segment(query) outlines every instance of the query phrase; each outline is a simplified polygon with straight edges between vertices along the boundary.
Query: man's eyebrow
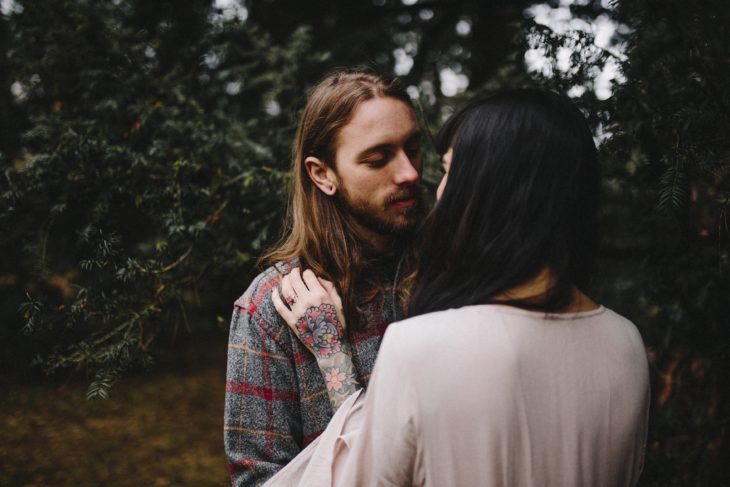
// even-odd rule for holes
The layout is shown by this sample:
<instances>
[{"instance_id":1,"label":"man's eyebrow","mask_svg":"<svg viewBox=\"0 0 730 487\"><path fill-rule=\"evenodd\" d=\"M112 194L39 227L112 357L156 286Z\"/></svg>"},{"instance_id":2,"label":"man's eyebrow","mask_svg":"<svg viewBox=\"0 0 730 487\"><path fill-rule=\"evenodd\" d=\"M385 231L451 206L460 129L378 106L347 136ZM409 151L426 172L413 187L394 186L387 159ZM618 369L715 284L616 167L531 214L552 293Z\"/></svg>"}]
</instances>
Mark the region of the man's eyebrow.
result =
<instances>
[{"instance_id":1,"label":"man's eyebrow","mask_svg":"<svg viewBox=\"0 0 730 487\"><path fill-rule=\"evenodd\" d=\"M384 151L392 150L395 144L388 143L380 144L366 148L357 154L357 159L361 159L372 154L377 153L386 152Z\"/></svg>"},{"instance_id":2,"label":"man's eyebrow","mask_svg":"<svg viewBox=\"0 0 730 487\"><path fill-rule=\"evenodd\" d=\"M357 159L361 159L375 153L385 152L386 151L391 150L397 145L392 143L382 143L367 148L359 152L356 157ZM420 138L422 134L421 130L415 130L408 135L406 142L411 142L412 140Z\"/></svg>"}]
</instances>

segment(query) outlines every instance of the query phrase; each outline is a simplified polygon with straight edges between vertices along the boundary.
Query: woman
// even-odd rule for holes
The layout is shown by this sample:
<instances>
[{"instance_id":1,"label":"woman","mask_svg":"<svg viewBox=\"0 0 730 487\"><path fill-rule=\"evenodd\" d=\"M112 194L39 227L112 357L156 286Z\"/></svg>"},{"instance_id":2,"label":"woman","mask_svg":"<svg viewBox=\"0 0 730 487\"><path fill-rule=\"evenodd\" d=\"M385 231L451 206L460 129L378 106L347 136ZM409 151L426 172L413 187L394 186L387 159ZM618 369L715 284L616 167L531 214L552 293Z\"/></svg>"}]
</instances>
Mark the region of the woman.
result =
<instances>
[{"instance_id":1,"label":"woman","mask_svg":"<svg viewBox=\"0 0 730 487\"><path fill-rule=\"evenodd\" d=\"M276 294L277 309L299 337L318 358L334 406L342 405L320 440L272 481L277 482L303 473L305 485L388 485L623 486L636 484L643 463L649 399L647 362L641 336L631 322L595 302L582 292L589 281L596 241L599 179L595 145L582 115L567 99L552 93L524 90L500 94L466 107L449 120L439 135L445 173L438 190L439 200L424 224L408 319L388 327L366 395L350 394L359 387L347 373L349 354L335 290L309 272L292 274L281 283L287 306Z\"/></svg>"}]
</instances>

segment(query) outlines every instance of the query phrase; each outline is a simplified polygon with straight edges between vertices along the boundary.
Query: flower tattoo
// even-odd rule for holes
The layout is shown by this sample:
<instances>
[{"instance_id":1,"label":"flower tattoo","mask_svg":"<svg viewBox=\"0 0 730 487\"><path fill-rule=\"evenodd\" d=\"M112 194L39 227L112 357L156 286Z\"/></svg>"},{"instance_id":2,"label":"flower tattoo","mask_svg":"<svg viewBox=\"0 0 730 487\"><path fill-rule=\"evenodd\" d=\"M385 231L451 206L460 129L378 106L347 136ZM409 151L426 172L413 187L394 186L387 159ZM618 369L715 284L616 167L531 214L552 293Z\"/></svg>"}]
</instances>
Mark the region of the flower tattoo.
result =
<instances>
[{"instance_id":1,"label":"flower tattoo","mask_svg":"<svg viewBox=\"0 0 730 487\"><path fill-rule=\"evenodd\" d=\"M317 306L313 306L307 309L305 313L296 323L296 327L302 342L320 358L326 358L335 353L341 351L341 341L344 337L344 329L337 315L335 305L324 303Z\"/></svg>"},{"instance_id":2,"label":"flower tattoo","mask_svg":"<svg viewBox=\"0 0 730 487\"><path fill-rule=\"evenodd\" d=\"M332 390L336 391L342 389L343 385L343 381L348 377L344 372L342 372L337 368L333 368L325 373L325 380L327 387L328 391Z\"/></svg>"}]
</instances>

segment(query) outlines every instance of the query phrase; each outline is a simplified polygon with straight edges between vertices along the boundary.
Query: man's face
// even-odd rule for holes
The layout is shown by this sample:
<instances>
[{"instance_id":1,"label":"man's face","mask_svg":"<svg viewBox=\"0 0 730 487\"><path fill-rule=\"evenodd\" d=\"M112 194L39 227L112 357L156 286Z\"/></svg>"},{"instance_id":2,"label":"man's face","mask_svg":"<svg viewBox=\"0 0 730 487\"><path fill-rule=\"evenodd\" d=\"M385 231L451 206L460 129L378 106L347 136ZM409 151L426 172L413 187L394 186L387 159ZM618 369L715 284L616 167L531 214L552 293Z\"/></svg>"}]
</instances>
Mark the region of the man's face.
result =
<instances>
[{"instance_id":1,"label":"man's face","mask_svg":"<svg viewBox=\"0 0 730 487\"><path fill-rule=\"evenodd\" d=\"M336 156L337 189L340 197L355 222L365 230L381 235L405 232L413 228L422 212L420 180L422 161L420 146L420 130L412 110L407 104L397 99L388 97L372 99L363 103L356 109L351 121L341 129L337 137Z\"/></svg>"}]
</instances>

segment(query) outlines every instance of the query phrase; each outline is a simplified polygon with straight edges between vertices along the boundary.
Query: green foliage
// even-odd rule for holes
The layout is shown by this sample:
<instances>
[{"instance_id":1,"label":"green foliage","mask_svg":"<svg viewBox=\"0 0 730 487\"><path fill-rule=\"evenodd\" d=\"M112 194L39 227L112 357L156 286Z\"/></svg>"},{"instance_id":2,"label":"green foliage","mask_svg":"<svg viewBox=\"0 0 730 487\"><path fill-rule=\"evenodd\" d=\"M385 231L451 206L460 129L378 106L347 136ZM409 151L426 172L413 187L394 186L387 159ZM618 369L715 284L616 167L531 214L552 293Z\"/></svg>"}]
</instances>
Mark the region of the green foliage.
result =
<instances>
[{"instance_id":1,"label":"green foliage","mask_svg":"<svg viewBox=\"0 0 730 487\"><path fill-rule=\"evenodd\" d=\"M658 4L649 1L622 4L618 15L632 27L625 70L627 81L618 91L612 110L617 136L609 147L614 161L626 160L629 153L639 154L641 162L629 182L647 193L657 208L642 231L653 244L638 270L645 276L637 293L636 309L641 311L643 329L655 370L655 397L647 478L647 485L718 485L730 483L730 477L720 463L729 450L727 424L730 417L730 356L728 352L730 304L729 241L726 210L730 196L730 148L727 135L730 131L730 62L730 45L727 41L730 12L725 2L711 1L700 4L674 1Z\"/></svg>"},{"instance_id":2,"label":"green foliage","mask_svg":"<svg viewBox=\"0 0 730 487\"><path fill-rule=\"evenodd\" d=\"M322 58L310 50L307 30L298 30L283 47L271 45L266 34L247 24L208 18L215 13L205 1L180 10L171 2L152 10L134 2L22 2L22 12L10 16L10 47L5 58L18 94L15 102L25 117L16 123L21 150L3 154L4 175L0 189L0 225L4 265L27 295L20 309L24 323L10 325L32 338L46 372L72 367L87 370L94 378L88 394L106 397L110 385L126 369L150 364L150 343L168 324L189 326L187 308L201 304L198 287L235 281L242 288L255 256L278 233L282 198L287 186L288 151L296 116L296 106L272 112L273 104L302 97L308 79L298 71L298 65L316 65ZM217 297L207 289L202 304ZM13 309L2 311L12 324ZM224 296L226 309L232 296Z\"/></svg>"}]
</instances>

